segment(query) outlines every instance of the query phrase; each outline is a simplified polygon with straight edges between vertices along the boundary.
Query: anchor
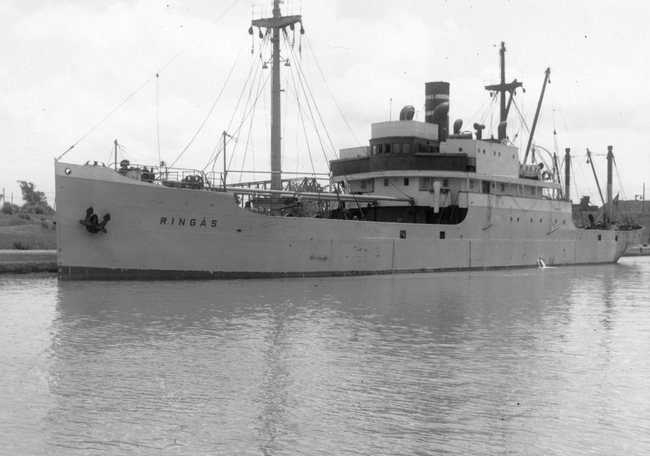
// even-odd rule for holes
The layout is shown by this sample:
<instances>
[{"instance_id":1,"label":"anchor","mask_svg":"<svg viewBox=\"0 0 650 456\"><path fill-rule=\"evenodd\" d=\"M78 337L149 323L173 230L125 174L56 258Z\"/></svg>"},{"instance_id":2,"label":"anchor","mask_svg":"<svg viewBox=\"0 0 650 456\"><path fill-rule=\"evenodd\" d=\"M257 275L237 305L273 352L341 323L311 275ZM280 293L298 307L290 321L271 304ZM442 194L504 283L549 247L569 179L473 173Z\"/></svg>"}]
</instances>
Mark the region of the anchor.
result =
<instances>
[{"instance_id":1,"label":"anchor","mask_svg":"<svg viewBox=\"0 0 650 456\"><path fill-rule=\"evenodd\" d=\"M111 218L110 214L108 213L104 215L101 222L99 222L99 216L94 213L94 209L90 206L86 211L86 216L84 220L80 220L80 224L84 225L87 231L94 234L100 232L107 233L105 226Z\"/></svg>"}]
</instances>

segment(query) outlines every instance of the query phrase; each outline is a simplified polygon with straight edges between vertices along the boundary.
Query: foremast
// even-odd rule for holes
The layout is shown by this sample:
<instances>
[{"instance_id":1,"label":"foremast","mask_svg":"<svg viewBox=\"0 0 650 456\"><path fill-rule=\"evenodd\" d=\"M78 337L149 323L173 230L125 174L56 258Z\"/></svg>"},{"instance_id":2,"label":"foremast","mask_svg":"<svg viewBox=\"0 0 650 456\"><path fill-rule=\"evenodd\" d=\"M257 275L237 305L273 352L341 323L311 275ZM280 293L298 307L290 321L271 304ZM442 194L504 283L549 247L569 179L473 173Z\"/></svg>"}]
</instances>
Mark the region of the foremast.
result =
<instances>
[{"instance_id":1,"label":"foremast","mask_svg":"<svg viewBox=\"0 0 650 456\"><path fill-rule=\"evenodd\" d=\"M274 0L273 16L269 18L264 18L252 20L252 26L266 29L266 33L271 32L272 53L271 62L272 67L271 88L271 190L281 190L282 173L281 164L282 160L281 141L281 96L280 73L280 47L281 33L288 27L292 27L297 23L302 23L301 15L282 16L280 9L280 0Z\"/></svg>"}]
</instances>

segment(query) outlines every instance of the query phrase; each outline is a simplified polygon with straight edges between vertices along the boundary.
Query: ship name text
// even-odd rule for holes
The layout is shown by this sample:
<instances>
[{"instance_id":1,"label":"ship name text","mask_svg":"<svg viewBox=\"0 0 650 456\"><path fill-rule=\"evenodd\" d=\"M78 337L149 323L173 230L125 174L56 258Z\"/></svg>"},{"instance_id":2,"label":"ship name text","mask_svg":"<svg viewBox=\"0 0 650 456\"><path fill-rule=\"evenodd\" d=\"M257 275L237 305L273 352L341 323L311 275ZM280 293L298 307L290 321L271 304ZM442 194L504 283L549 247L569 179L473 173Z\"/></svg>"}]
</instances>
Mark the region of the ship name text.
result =
<instances>
[{"instance_id":1,"label":"ship name text","mask_svg":"<svg viewBox=\"0 0 650 456\"><path fill-rule=\"evenodd\" d=\"M217 228L217 219L196 218L176 217L160 217L160 225L179 226L185 226L205 228Z\"/></svg>"}]
</instances>

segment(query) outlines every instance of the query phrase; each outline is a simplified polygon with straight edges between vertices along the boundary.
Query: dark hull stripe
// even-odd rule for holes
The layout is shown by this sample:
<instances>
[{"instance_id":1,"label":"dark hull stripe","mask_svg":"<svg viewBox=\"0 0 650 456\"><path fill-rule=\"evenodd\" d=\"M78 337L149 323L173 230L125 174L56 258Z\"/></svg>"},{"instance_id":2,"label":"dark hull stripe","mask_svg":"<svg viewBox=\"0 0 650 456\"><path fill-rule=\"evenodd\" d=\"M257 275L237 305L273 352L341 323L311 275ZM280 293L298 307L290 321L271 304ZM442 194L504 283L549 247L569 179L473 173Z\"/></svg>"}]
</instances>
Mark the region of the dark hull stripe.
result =
<instances>
[{"instance_id":1,"label":"dark hull stripe","mask_svg":"<svg viewBox=\"0 0 650 456\"><path fill-rule=\"evenodd\" d=\"M155 280L202 280L235 279L278 278L313 277L336 277L376 275L406 274L463 271L497 270L510 269L537 268L536 265L517 265L513 266L504 266L444 268L365 271L316 271L302 272L298 271L286 272L255 272L233 271L195 271L173 270L152 270L118 269L83 267L59 266L58 271L58 279L63 280L136 280L142 281ZM573 266L615 263L615 260L610 262L555 265L552 267L563 266Z\"/></svg>"}]
</instances>

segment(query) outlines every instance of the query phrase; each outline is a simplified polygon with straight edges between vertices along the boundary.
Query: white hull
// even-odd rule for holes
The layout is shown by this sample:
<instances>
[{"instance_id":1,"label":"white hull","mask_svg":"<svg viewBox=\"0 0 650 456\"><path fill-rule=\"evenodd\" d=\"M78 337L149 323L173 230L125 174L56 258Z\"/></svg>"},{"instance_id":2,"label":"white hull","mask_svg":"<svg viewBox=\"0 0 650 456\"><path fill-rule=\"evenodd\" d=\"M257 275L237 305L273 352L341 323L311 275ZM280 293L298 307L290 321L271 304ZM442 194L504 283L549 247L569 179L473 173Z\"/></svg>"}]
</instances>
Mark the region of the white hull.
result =
<instances>
[{"instance_id":1,"label":"white hull","mask_svg":"<svg viewBox=\"0 0 650 456\"><path fill-rule=\"evenodd\" d=\"M468 215L462 223L455 225L398 223L266 216L239 208L232 193L170 188L131 179L102 166L82 166L56 162L56 196L58 263L59 277L63 279L152 279L320 276L376 274L515 267L536 267L540 258L549 266L616 262L629 246L638 242L640 231L593 230L577 229L573 223L570 203L563 201L468 193ZM89 233L81 223L89 206L100 216L111 213L105 232Z\"/></svg>"}]
</instances>

